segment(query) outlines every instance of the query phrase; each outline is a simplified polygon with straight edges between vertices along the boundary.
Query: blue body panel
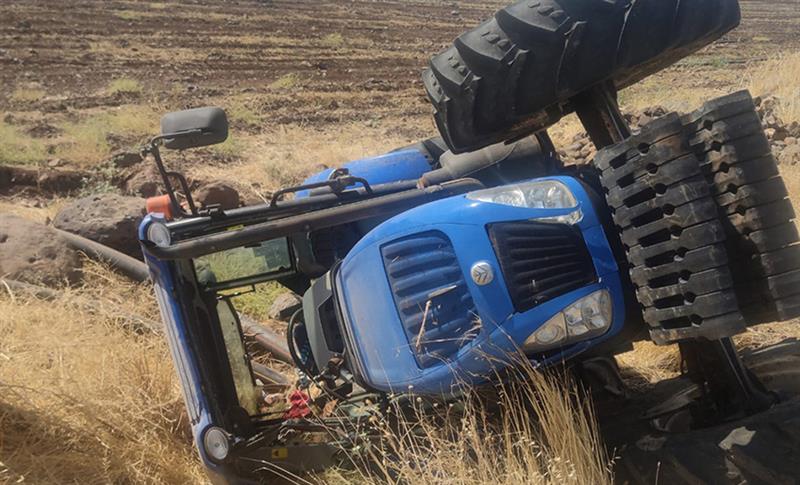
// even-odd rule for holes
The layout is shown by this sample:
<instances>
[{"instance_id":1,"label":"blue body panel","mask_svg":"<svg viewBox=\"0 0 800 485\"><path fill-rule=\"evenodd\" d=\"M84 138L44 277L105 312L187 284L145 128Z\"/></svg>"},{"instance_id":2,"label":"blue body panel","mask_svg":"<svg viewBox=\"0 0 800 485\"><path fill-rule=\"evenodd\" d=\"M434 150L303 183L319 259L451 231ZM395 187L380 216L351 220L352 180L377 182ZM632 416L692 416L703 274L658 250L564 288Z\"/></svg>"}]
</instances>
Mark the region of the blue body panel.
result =
<instances>
[{"instance_id":1,"label":"blue body panel","mask_svg":"<svg viewBox=\"0 0 800 485\"><path fill-rule=\"evenodd\" d=\"M381 224L360 240L344 260L337 275L338 298L347 318L347 327L353 341L360 367L369 386L388 392L406 391L411 387L417 392L439 394L458 393L461 384L477 384L491 377L496 369L493 361L507 361L509 353L514 353L528 336L559 311L581 297L601 288L607 288L612 296L614 316L611 328L604 335L566 347L547 361L535 363L541 365L568 358L616 334L622 329L625 317L622 286L613 254L584 187L577 180L567 177L550 177L566 184L577 198L584 217L577 225L581 231L595 267L599 281L548 301L522 313L516 314L503 278L498 276L489 285L477 286L468 275L471 265L478 261L488 261L499 274L500 265L486 231L487 223L521 221L566 214L570 209L529 209L471 200L462 195L430 203L407 211ZM479 335L445 363L422 369L419 365L399 317L381 256L381 247L393 240L430 230L441 231L451 240L482 325Z\"/></svg>"},{"instance_id":2,"label":"blue body panel","mask_svg":"<svg viewBox=\"0 0 800 485\"><path fill-rule=\"evenodd\" d=\"M191 347L187 336L186 319L176 299L174 283L175 279L170 263L156 259L143 251L153 284L174 366L178 375L188 414L196 447L212 483L219 484L227 484L235 476L209 459L202 444L203 432L210 426L214 425L203 389L197 357ZM146 241L147 227L155 221L164 221L160 214L148 214L139 226L139 241Z\"/></svg>"},{"instance_id":3,"label":"blue body panel","mask_svg":"<svg viewBox=\"0 0 800 485\"><path fill-rule=\"evenodd\" d=\"M372 185L417 179L425 173L431 170L430 162L423 153L415 149L405 149L385 154L361 159L346 163L340 168L347 168L351 175L365 179ZM307 184L326 181L334 170L332 167L323 171L319 172L304 180L303 184ZM309 191L299 191L295 197L301 198L309 196Z\"/></svg>"}]
</instances>

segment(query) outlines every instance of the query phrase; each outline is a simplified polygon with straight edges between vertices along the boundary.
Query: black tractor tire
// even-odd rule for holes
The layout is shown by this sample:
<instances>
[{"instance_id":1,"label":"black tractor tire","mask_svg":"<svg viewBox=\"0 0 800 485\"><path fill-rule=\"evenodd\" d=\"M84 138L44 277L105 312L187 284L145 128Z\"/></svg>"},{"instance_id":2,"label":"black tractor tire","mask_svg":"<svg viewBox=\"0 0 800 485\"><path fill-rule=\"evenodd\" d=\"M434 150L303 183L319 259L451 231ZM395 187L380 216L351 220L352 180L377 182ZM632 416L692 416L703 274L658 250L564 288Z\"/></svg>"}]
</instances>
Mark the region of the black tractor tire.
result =
<instances>
[{"instance_id":1,"label":"black tractor tire","mask_svg":"<svg viewBox=\"0 0 800 485\"><path fill-rule=\"evenodd\" d=\"M780 320L786 320L800 316L800 236L794 220L796 215L750 94L746 90L706 102L701 108L682 117L691 145L698 157L702 169L717 202L721 218L726 230L728 252L737 294L748 325Z\"/></svg>"},{"instance_id":2,"label":"black tractor tire","mask_svg":"<svg viewBox=\"0 0 800 485\"><path fill-rule=\"evenodd\" d=\"M725 243L727 235L719 217L717 205L691 146L679 116L673 113L645 126L641 133L599 151L595 158L612 216L627 256L631 278L653 341L664 344L690 338L716 339L733 335L744 330L745 326L734 290Z\"/></svg>"},{"instance_id":3,"label":"black tractor tire","mask_svg":"<svg viewBox=\"0 0 800 485\"><path fill-rule=\"evenodd\" d=\"M599 83L611 82L616 89L622 89L664 68L717 39L739 24L740 12L737 0L537 0L523 0L502 9L478 27L459 36L453 46L432 58L429 69L423 73L423 81L429 98L434 106L436 123L447 144L454 153L469 151L546 128L574 109L569 99Z\"/></svg>"},{"instance_id":4,"label":"black tractor tire","mask_svg":"<svg viewBox=\"0 0 800 485\"><path fill-rule=\"evenodd\" d=\"M641 396L632 396L628 405L618 405L614 412L616 416L600 416L602 432L609 448L615 450L615 481L620 484L641 485L658 483L671 484L778 484L797 483L800 476L800 373L800 341L790 340L783 343L766 347L759 350L741 353L743 362L779 401L772 408L746 418L698 430L667 432L655 430L644 420L637 417L647 413L647 409L665 402L677 395L697 393L696 387L688 378L683 376L660 382Z\"/></svg>"}]
</instances>

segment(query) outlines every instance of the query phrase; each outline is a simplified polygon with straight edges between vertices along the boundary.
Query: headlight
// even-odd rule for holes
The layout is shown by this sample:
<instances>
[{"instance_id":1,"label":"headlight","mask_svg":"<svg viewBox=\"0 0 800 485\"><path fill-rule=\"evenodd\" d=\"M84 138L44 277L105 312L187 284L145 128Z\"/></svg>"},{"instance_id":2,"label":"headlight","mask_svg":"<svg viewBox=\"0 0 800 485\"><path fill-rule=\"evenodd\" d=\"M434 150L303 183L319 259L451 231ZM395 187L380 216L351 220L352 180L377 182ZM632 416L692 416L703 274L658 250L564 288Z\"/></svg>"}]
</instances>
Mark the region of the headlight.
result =
<instances>
[{"instance_id":1,"label":"headlight","mask_svg":"<svg viewBox=\"0 0 800 485\"><path fill-rule=\"evenodd\" d=\"M210 427L205 432L203 436L203 445L208 456L213 460L220 463L226 459L230 450L230 443L227 432L217 427Z\"/></svg>"},{"instance_id":2,"label":"headlight","mask_svg":"<svg viewBox=\"0 0 800 485\"><path fill-rule=\"evenodd\" d=\"M561 346L601 335L607 331L612 321L612 303L610 295L607 290L598 290L576 301L554 316L528 337L523 344L522 349L526 352L541 352Z\"/></svg>"},{"instance_id":3,"label":"headlight","mask_svg":"<svg viewBox=\"0 0 800 485\"><path fill-rule=\"evenodd\" d=\"M565 209L577 207L577 200L567 186L557 180L540 180L498 187L467 193L467 199L519 207L553 209Z\"/></svg>"},{"instance_id":4,"label":"headlight","mask_svg":"<svg viewBox=\"0 0 800 485\"><path fill-rule=\"evenodd\" d=\"M166 247L170 245L171 241L171 235L170 231L164 223L155 221L150 224L147 228L147 240L160 247Z\"/></svg>"}]
</instances>

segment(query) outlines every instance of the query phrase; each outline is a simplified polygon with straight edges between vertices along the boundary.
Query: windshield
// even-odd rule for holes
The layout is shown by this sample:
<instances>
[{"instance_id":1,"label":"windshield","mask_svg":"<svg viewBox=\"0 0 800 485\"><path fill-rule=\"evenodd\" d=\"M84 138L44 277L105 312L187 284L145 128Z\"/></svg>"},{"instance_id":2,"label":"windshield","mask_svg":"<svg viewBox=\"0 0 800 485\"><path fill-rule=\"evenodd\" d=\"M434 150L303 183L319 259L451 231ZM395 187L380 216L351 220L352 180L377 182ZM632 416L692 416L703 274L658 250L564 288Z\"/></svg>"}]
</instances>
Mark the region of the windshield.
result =
<instances>
[{"instance_id":1,"label":"windshield","mask_svg":"<svg viewBox=\"0 0 800 485\"><path fill-rule=\"evenodd\" d=\"M231 249L196 258L194 264L198 279L201 283L208 287L220 289L249 285L262 281L273 279L277 276L284 275L293 271L293 260L290 246L286 238L281 238L250 245Z\"/></svg>"}]
</instances>

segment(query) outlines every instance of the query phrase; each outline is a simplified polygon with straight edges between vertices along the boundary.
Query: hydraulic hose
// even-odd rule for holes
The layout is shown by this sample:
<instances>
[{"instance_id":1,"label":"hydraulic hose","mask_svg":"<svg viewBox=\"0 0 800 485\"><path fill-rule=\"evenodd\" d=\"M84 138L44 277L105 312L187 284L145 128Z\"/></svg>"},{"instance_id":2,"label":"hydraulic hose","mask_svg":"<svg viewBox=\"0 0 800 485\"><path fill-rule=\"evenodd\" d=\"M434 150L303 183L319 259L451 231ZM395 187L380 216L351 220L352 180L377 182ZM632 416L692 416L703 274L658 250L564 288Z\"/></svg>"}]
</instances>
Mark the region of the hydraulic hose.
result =
<instances>
[{"instance_id":1,"label":"hydraulic hose","mask_svg":"<svg viewBox=\"0 0 800 485\"><path fill-rule=\"evenodd\" d=\"M106 262L123 274L133 280L139 282L143 282L149 280L149 271L144 263L134 258L109 247L75 234L65 231L53 228L58 234L66 240L69 245L75 249L83 252L92 259Z\"/></svg>"}]
</instances>

